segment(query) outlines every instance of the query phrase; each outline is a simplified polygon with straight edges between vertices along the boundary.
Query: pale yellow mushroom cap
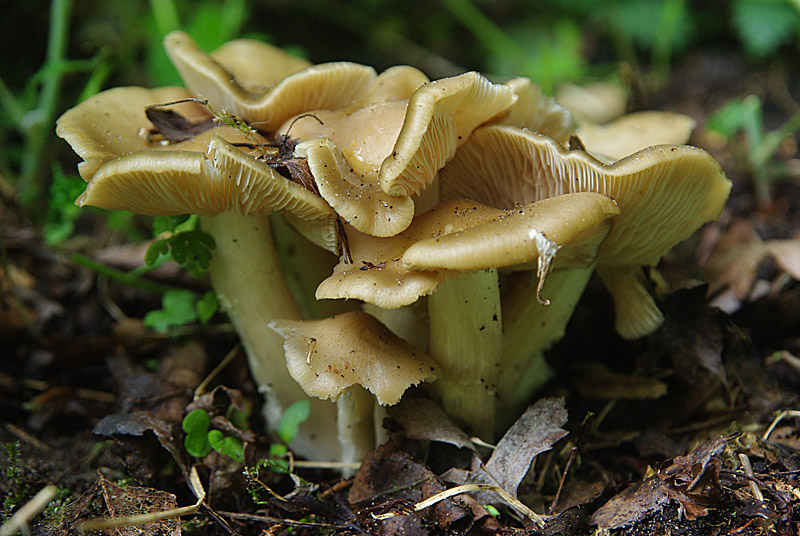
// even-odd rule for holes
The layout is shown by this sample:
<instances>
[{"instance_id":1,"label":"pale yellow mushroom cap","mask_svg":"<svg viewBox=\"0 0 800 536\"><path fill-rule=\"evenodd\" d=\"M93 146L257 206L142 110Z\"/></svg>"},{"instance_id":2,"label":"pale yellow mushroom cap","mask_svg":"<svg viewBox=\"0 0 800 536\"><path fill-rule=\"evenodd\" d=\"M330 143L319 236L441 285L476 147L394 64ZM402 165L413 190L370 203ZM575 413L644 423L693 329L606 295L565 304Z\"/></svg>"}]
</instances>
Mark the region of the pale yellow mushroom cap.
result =
<instances>
[{"instance_id":1,"label":"pale yellow mushroom cap","mask_svg":"<svg viewBox=\"0 0 800 536\"><path fill-rule=\"evenodd\" d=\"M546 254L543 249L551 249L553 258L571 261L568 265L589 266L595 260L596 248L609 231L609 219L620 213L613 199L594 193L564 194L512 209L505 210L482 206L481 213L484 221L463 227L459 230L448 230L417 242L407 249L401 259L406 266L423 270L442 269L467 271L514 266L528 263ZM585 242L594 245L594 250L582 251ZM581 247L577 252L572 244L579 238ZM595 239L586 239L586 232L598 235ZM458 200L458 205L470 204L469 200ZM457 206L452 213L457 216L459 210Z\"/></svg>"},{"instance_id":2,"label":"pale yellow mushroom cap","mask_svg":"<svg viewBox=\"0 0 800 536\"><path fill-rule=\"evenodd\" d=\"M307 238L330 250L336 250L335 213L324 201L305 188L283 177L266 164L239 150L219 137L213 137L208 145L209 153L182 151L143 151L109 161L96 172L77 202L80 206L89 205L114 210L126 210L142 214L165 216L183 214L215 215L228 211L235 211L245 214L260 212L282 211L308 223L313 222L313 233L305 229Z\"/></svg>"},{"instance_id":3,"label":"pale yellow mushroom cap","mask_svg":"<svg viewBox=\"0 0 800 536\"><path fill-rule=\"evenodd\" d=\"M579 126L576 133L583 143L587 151L599 157L605 157L612 162L651 146L660 145L680 145L688 142L696 123L691 117L676 113L657 111L644 111L626 115L602 125L586 122Z\"/></svg>"},{"instance_id":4,"label":"pale yellow mushroom cap","mask_svg":"<svg viewBox=\"0 0 800 536\"><path fill-rule=\"evenodd\" d=\"M307 157L313 174L325 186L320 188L321 195L357 230L376 236L393 236L408 226L414 213L414 202L409 194L418 192L430 182L475 126L494 117L513 103L516 97L509 87L493 84L474 73L417 86L424 80L421 72L409 67L395 67L379 75L368 89L346 110L322 110L288 120L280 130L302 140L329 138L332 142L310 141L298 147L298 153ZM388 192L383 181L394 172L402 172L406 176L415 176L421 182L407 191L401 188ZM394 164L405 161L405 172ZM396 100L411 92L410 99Z\"/></svg>"},{"instance_id":5,"label":"pale yellow mushroom cap","mask_svg":"<svg viewBox=\"0 0 800 536\"><path fill-rule=\"evenodd\" d=\"M569 151L549 137L511 127L490 125L476 130L440 175L442 198L469 197L496 207L507 208L567 193L596 192L616 200L621 213L615 219L610 233L599 249L598 264L627 266L656 264L667 250L690 235L702 224L718 217L727 199L731 184L716 161L704 150L688 146L658 146L648 148L609 165L604 164L582 151Z\"/></svg>"},{"instance_id":6,"label":"pale yellow mushroom cap","mask_svg":"<svg viewBox=\"0 0 800 536\"><path fill-rule=\"evenodd\" d=\"M289 117L312 110L341 108L351 103L370 83L376 76L375 70L370 67L347 62L337 62L306 67L291 73L285 72L300 66L300 62L282 59L275 70L271 70L270 64L249 63L237 58L229 70L222 62L231 59L232 53L225 49L215 57L201 51L187 34L177 31L165 36L165 46L168 54L189 89L196 95L209 100L210 104L218 111L226 110L262 130L275 132ZM263 51L255 54L256 59L281 55L277 52L267 52ZM243 83L236 78L235 72L244 77ZM267 86L263 91L256 92L256 88ZM259 75L257 71L265 71L266 75Z\"/></svg>"},{"instance_id":7,"label":"pale yellow mushroom cap","mask_svg":"<svg viewBox=\"0 0 800 536\"><path fill-rule=\"evenodd\" d=\"M474 71L454 77L435 81L421 86L410 99L404 122L393 150L382 163L380 173L380 186L388 195L399 196L415 194L432 182L437 173L452 157L460 145L464 143L474 129L508 109L518 99L510 87L500 84L493 84Z\"/></svg>"},{"instance_id":8,"label":"pale yellow mushroom cap","mask_svg":"<svg viewBox=\"0 0 800 536\"><path fill-rule=\"evenodd\" d=\"M577 194L510 210L495 209L468 199L449 200L416 217L408 229L394 237L378 238L351 231L347 232L353 264L339 263L334 269L334 273L318 286L317 299L354 298L385 308L395 308L413 303L420 297L432 293L444 278L455 276L459 272L537 262L543 249L547 249L545 273L554 257L566 266L588 266L593 262L599 243L608 231L607 220L618 212L612 200L598 194Z\"/></svg>"},{"instance_id":9,"label":"pale yellow mushroom cap","mask_svg":"<svg viewBox=\"0 0 800 536\"><path fill-rule=\"evenodd\" d=\"M308 395L323 399L336 400L344 391L357 384L369 390L383 406L397 404L407 388L435 377L436 370L432 359L420 350L413 347L397 336L372 316L359 311L353 311L322 320L305 321L275 320L268 326L285 338L284 347L289 373Z\"/></svg>"},{"instance_id":10,"label":"pale yellow mushroom cap","mask_svg":"<svg viewBox=\"0 0 800 536\"><path fill-rule=\"evenodd\" d=\"M144 113L148 106L166 103L193 97L186 89L173 87L150 89L135 87L119 87L96 94L63 114L57 121L56 134L65 139L84 161L79 164L79 172L87 182L102 164L114 158L146 150L155 151L205 151L210 140L215 135L221 135L232 143L247 142L246 136L237 130L224 126L216 126L190 139L176 143L156 143L148 141L147 130L153 126ZM169 107L191 122L206 120L211 116L208 109L198 103L188 102Z\"/></svg>"},{"instance_id":11,"label":"pale yellow mushroom cap","mask_svg":"<svg viewBox=\"0 0 800 536\"><path fill-rule=\"evenodd\" d=\"M552 98L542 93L541 88L527 78L519 77L507 81L506 85L512 88L518 97L518 99L498 123L525 128L553 138L562 143L566 143L573 131L573 122L571 113Z\"/></svg>"},{"instance_id":12,"label":"pale yellow mushroom cap","mask_svg":"<svg viewBox=\"0 0 800 536\"><path fill-rule=\"evenodd\" d=\"M376 182L358 176L333 141L326 138L318 138L299 144L295 150L297 155L306 158L321 197L326 200L339 216L359 231L374 236L382 237L395 235L408 227L414 216L415 209L413 200L409 196L397 197L387 195L378 186Z\"/></svg>"}]
</instances>

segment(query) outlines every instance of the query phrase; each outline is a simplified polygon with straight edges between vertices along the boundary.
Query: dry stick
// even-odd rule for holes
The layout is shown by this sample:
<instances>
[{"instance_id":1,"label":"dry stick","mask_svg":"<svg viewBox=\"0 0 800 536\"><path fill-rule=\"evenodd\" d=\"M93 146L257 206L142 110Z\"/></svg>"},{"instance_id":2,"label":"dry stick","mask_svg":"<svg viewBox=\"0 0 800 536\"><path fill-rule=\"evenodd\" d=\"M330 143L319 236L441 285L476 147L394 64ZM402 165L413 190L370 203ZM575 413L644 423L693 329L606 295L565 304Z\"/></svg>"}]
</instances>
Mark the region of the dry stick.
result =
<instances>
[{"instance_id":1,"label":"dry stick","mask_svg":"<svg viewBox=\"0 0 800 536\"><path fill-rule=\"evenodd\" d=\"M460 494L475 491L491 491L497 493L505 503L520 514L531 520L539 527L544 527L545 523L544 519L529 508L501 487L489 484L465 484L448 489L436 494L429 498L414 505L412 512L417 512L429 507L441 501ZM383 520L389 519L401 515L407 515L404 513L395 513L392 512L378 515L371 514L374 519Z\"/></svg>"},{"instance_id":2,"label":"dry stick","mask_svg":"<svg viewBox=\"0 0 800 536\"><path fill-rule=\"evenodd\" d=\"M564 483L571 465L576 456L577 452L577 447L573 446L571 449L570 455L563 471L561 477L557 491L555 496L548 510L548 515L553 515L560 498Z\"/></svg>"},{"instance_id":3,"label":"dry stick","mask_svg":"<svg viewBox=\"0 0 800 536\"><path fill-rule=\"evenodd\" d=\"M800 417L800 411L796 410L784 410L775 417L775 418L764 433L762 439L767 441L777 425L786 417Z\"/></svg>"},{"instance_id":4,"label":"dry stick","mask_svg":"<svg viewBox=\"0 0 800 536\"><path fill-rule=\"evenodd\" d=\"M46 452L52 450L50 446L24 430L11 423L5 423L5 426L8 431L28 443L41 450Z\"/></svg>"},{"instance_id":5,"label":"dry stick","mask_svg":"<svg viewBox=\"0 0 800 536\"><path fill-rule=\"evenodd\" d=\"M237 343L220 362L206 377L197 387L194 392L193 399L196 400L205 392L205 389L208 385L230 362L238 354L241 349L241 344Z\"/></svg>"},{"instance_id":6,"label":"dry stick","mask_svg":"<svg viewBox=\"0 0 800 536\"><path fill-rule=\"evenodd\" d=\"M750 461L748 456L743 453L739 453L739 459L742 465L742 467L746 475L752 479L754 479L754 475ZM763 502L764 498L763 495L757 485L753 480L749 480L749 486L753 495L759 502Z\"/></svg>"},{"instance_id":7,"label":"dry stick","mask_svg":"<svg viewBox=\"0 0 800 536\"><path fill-rule=\"evenodd\" d=\"M41 490L30 500L17 510L17 512L5 523L0 528L0 536L10 536L24 530L31 519L45 509L48 504L57 494L58 489L54 484L49 484Z\"/></svg>"}]
</instances>

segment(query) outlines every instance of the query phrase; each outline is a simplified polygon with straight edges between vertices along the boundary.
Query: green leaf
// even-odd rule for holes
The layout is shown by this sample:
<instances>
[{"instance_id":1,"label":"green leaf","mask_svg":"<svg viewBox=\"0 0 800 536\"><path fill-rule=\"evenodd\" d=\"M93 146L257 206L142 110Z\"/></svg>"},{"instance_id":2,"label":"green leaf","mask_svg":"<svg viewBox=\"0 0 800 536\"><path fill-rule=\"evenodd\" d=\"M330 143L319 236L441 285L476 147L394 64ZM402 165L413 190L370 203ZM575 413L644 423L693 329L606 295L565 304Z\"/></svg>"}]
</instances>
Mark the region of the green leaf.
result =
<instances>
[{"instance_id":1,"label":"green leaf","mask_svg":"<svg viewBox=\"0 0 800 536\"><path fill-rule=\"evenodd\" d=\"M308 419L310 412L310 402L307 400L299 400L287 408L284 412L279 422L277 432L279 437L285 444L289 444L298 433L300 424Z\"/></svg>"},{"instance_id":2,"label":"green leaf","mask_svg":"<svg viewBox=\"0 0 800 536\"><path fill-rule=\"evenodd\" d=\"M219 304L216 293L210 290L205 292L199 301L197 302L195 307L198 319L205 326L208 322L219 309Z\"/></svg>"},{"instance_id":3,"label":"green leaf","mask_svg":"<svg viewBox=\"0 0 800 536\"><path fill-rule=\"evenodd\" d=\"M710 116L706 125L707 129L718 133L728 138L732 137L745 127L746 124L752 120L751 116L756 111L754 107L758 102L750 98L744 98L730 101Z\"/></svg>"},{"instance_id":4,"label":"green leaf","mask_svg":"<svg viewBox=\"0 0 800 536\"><path fill-rule=\"evenodd\" d=\"M44 236L46 243L52 245L61 243L71 236L74 230L74 223L80 214L80 208L75 205L75 200L84 190L86 183L77 176L65 174L58 163L51 164L52 181L50 188L44 230Z\"/></svg>"},{"instance_id":5,"label":"green leaf","mask_svg":"<svg viewBox=\"0 0 800 536\"><path fill-rule=\"evenodd\" d=\"M145 263L148 265L154 265L162 255L169 255L169 242L165 239L161 239L153 242L147 249L145 257Z\"/></svg>"},{"instance_id":6,"label":"green leaf","mask_svg":"<svg viewBox=\"0 0 800 536\"><path fill-rule=\"evenodd\" d=\"M186 435L184 439L184 445L187 451L191 456L198 457L203 457L209 453L212 448L208 440L208 429L210 425L210 418L206 411L201 409L196 409L186 415L182 423L182 428Z\"/></svg>"},{"instance_id":7,"label":"green leaf","mask_svg":"<svg viewBox=\"0 0 800 536\"><path fill-rule=\"evenodd\" d=\"M249 426L248 420L251 412L250 410L249 401L245 400L247 409L243 410L239 410L232 404L230 405L226 414L226 418L237 428L241 430L247 430Z\"/></svg>"},{"instance_id":8,"label":"green leaf","mask_svg":"<svg viewBox=\"0 0 800 536\"><path fill-rule=\"evenodd\" d=\"M212 430L208 432L207 437L208 441L213 449L220 453L228 456L237 461L243 461L243 444L238 439L231 436L224 436L222 432L218 430Z\"/></svg>"},{"instance_id":9,"label":"green leaf","mask_svg":"<svg viewBox=\"0 0 800 536\"><path fill-rule=\"evenodd\" d=\"M732 24L747 53L758 58L764 58L774 53L781 46L787 43L800 32L800 13L788 0L734 0L731 5L732 17Z\"/></svg>"},{"instance_id":10,"label":"green leaf","mask_svg":"<svg viewBox=\"0 0 800 536\"><path fill-rule=\"evenodd\" d=\"M184 446L187 452L193 457L202 458L211 452L212 448L208 440L208 433L196 433L194 434L187 434L184 439Z\"/></svg>"},{"instance_id":11,"label":"green leaf","mask_svg":"<svg viewBox=\"0 0 800 536\"><path fill-rule=\"evenodd\" d=\"M143 323L148 327L160 332L166 332L172 327L185 325L193 322L197 320L197 316L195 308L195 304L197 300L195 293L191 291L182 289L178 289L165 292L162 298L162 309L149 312L143 317Z\"/></svg>"},{"instance_id":12,"label":"green leaf","mask_svg":"<svg viewBox=\"0 0 800 536\"><path fill-rule=\"evenodd\" d=\"M204 434L208 431L210 424L210 418L207 412L202 409L195 409L184 417L182 424L182 428L185 433L189 434L201 432Z\"/></svg>"}]
</instances>

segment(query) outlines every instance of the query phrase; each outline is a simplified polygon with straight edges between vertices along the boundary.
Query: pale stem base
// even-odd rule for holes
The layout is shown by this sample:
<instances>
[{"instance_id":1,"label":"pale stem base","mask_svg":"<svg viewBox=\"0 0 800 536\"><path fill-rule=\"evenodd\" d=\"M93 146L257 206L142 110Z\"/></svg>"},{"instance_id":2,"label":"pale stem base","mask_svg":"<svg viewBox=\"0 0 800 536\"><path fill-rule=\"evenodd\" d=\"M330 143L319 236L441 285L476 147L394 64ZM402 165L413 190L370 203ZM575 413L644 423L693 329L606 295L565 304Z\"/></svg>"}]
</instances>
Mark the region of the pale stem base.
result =
<instances>
[{"instance_id":1,"label":"pale stem base","mask_svg":"<svg viewBox=\"0 0 800 536\"><path fill-rule=\"evenodd\" d=\"M496 268L472 273L465 273L441 283L429 298L430 330L429 354L435 359L440 370L439 379L430 385L430 389L440 401L445 411L454 421L488 442L493 439L499 362L502 349L502 324L498 278Z\"/></svg>"},{"instance_id":2,"label":"pale stem base","mask_svg":"<svg viewBox=\"0 0 800 536\"><path fill-rule=\"evenodd\" d=\"M286 407L299 400L309 399L311 403L310 419L300 427L300 431L291 446L295 453L313 459L339 459L340 451L337 441L336 406L330 402L309 398L289 375L285 362L282 337L267 327L268 322L277 319L301 319L300 313L285 283L273 245L269 216L265 214L247 215L231 212L226 212L212 218L201 218L202 229L214 238L216 245L209 271L212 284L223 309L229 316L240 337L248 358L251 374L266 399L265 411L268 424L274 429Z\"/></svg>"}]
</instances>

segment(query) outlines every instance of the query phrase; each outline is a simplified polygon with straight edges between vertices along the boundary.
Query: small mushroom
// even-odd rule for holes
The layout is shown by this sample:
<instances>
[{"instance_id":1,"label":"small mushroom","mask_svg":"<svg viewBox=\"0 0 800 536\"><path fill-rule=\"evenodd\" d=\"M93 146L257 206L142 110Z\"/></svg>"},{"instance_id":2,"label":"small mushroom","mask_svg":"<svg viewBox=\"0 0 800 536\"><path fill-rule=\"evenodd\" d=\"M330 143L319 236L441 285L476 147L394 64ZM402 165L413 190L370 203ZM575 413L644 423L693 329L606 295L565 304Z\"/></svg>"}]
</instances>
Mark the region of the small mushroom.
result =
<instances>
[{"instance_id":1,"label":"small mushroom","mask_svg":"<svg viewBox=\"0 0 800 536\"><path fill-rule=\"evenodd\" d=\"M339 437L347 459L354 460L360 459L374 447L372 429L372 405L363 400L359 386L369 391L380 405L395 405L409 387L435 378L436 368L431 358L393 333L372 316L360 311L353 311L322 320L274 320L268 326L284 338L284 349L289 373L308 395L323 399L339 400L344 396L339 408Z\"/></svg>"}]
</instances>

